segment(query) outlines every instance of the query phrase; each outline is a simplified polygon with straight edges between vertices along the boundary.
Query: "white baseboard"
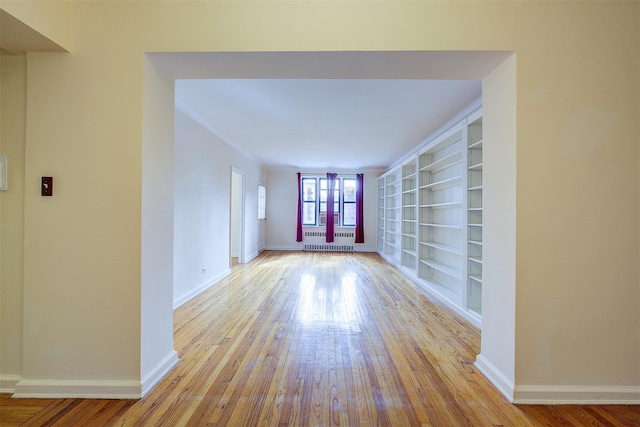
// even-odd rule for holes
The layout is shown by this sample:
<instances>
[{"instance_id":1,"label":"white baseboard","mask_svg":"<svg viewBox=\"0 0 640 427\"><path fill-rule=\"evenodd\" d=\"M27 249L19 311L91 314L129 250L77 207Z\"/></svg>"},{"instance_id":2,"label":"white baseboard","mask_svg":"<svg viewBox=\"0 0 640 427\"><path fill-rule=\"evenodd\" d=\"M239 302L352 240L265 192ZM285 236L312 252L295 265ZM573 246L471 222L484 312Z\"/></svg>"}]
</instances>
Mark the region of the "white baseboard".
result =
<instances>
[{"instance_id":1,"label":"white baseboard","mask_svg":"<svg viewBox=\"0 0 640 427\"><path fill-rule=\"evenodd\" d=\"M354 251L355 252L378 253L376 252L378 252L377 248L373 247L368 247L370 248L359 246L357 246L361 244L355 244Z\"/></svg>"},{"instance_id":2,"label":"white baseboard","mask_svg":"<svg viewBox=\"0 0 640 427\"><path fill-rule=\"evenodd\" d=\"M135 380L123 380L119 381L109 380L52 380L30 379L21 379L17 384L13 397L18 398L72 398L105 399L139 399L141 396L141 385L139 381Z\"/></svg>"},{"instance_id":3,"label":"white baseboard","mask_svg":"<svg viewBox=\"0 0 640 427\"><path fill-rule=\"evenodd\" d=\"M213 278L208 280L202 284L193 289L189 292L176 298L173 303L173 308L175 309L179 307L191 299L195 297L219 281L231 274L231 269L227 269L219 275Z\"/></svg>"},{"instance_id":4,"label":"white baseboard","mask_svg":"<svg viewBox=\"0 0 640 427\"><path fill-rule=\"evenodd\" d=\"M604 405L614 404L621 405L636 405L640 404L640 386L575 386L524 385L515 387L513 403L518 404L533 404L556 405L564 404L579 405L585 405L589 404Z\"/></svg>"},{"instance_id":5,"label":"white baseboard","mask_svg":"<svg viewBox=\"0 0 640 427\"><path fill-rule=\"evenodd\" d=\"M248 263L257 257L261 251L256 251L258 252L255 252L246 257L245 262L245 264Z\"/></svg>"},{"instance_id":6,"label":"white baseboard","mask_svg":"<svg viewBox=\"0 0 640 427\"><path fill-rule=\"evenodd\" d=\"M177 352L173 350L149 373L145 375L141 382L141 397L144 397L159 381L163 379L168 372L180 362Z\"/></svg>"},{"instance_id":7,"label":"white baseboard","mask_svg":"<svg viewBox=\"0 0 640 427\"><path fill-rule=\"evenodd\" d=\"M283 251L303 251L305 246L301 245L302 246L267 246L262 250ZM357 245L361 244L354 244L354 252L378 252L376 248L365 248Z\"/></svg>"},{"instance_id":8,"label":"white baseboard","mask_svg":"<svg viewBox=\"0 0 640 427\"><path fill-rule=\"evenodd\" d=\"M13 398L75 398L98 399L140 399L154 387L179 361L176 351L171 351L142 381L134 380L68 380L38 379L23 379L18 376L4 375L0 378L0 392L13 394Z\"/></svg>"},{"instance_id":9,"label":"white baseboard","mask_svg":"<svg viewBox=\"0 0 640 427\"><path fill-rule=\"evenodd\" d=\"M21 380L22 376L17 375L0 374L0 393L7 393L11 394L15 393L17 383Z\"/></svg>"},{"instance_id":10,"label":"white baseboard","mask_svg":"<svg viewBox=\"0 0 640 427\"><path fill-rule=\"evenodd\" d=\"M482 329L481 317L470 311L465 310L457 304L449 299L444 295L437 291L436 287L435 287L428 282L420 278L413 272L397 264L394 260L377 250L375 251L386 261L404 276L404 277L412 282L432 300L445 306L450 310L459 315L479 329Z\"/></svg>"},{"instance_id":11,"label":"white baseboard","mask_svg":"<svg viewBox=\"0 0 640 427\"><path fill-rule=\"evenodd\" d=\"M514 390L514 383L510 380L487 359L481 354L476 357L476 361L474 365L484 376L488 378L499 391L511 402L513 402Z\"/></svg>"},{"instance_id":12,"label":"white baseboard","mask_svg":"<svg viewBox=\"0 0 640 427\"><path fill-rule=\"evenodd\" d=\"M304 248L303 244L298 246L267 246L263 249L265 250L280 251L302 251Z\"/></svg>"},{"instance_id":13,"label":"white baseboard","mask_svg":"<svg viewBox=\"0 0 640 427\"><path fill-rule=\"evenodd\" d=\"M498 390L511 402L515 404L562 405L566 404L577 405L596 404L600 405L617 404L635 405L640 404L640 386L566 386L544 385L520 385L514 386L513 382L509 381L494 365L481 354L477 356L475 364L476 368L491 381Z\"/></svg>"}]
</instances>

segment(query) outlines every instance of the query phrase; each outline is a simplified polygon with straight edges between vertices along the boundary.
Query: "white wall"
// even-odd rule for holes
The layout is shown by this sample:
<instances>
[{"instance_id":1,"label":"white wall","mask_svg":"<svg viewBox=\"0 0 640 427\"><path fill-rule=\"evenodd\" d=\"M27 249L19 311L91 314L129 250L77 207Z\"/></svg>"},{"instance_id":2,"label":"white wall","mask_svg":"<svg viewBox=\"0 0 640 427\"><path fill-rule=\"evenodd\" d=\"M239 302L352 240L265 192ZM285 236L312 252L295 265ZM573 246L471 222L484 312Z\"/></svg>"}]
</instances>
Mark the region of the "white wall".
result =
<instances>
[{"instance_id":1,"label":"white wall","mask_svg":"<svg viewBox=\"0 0 640 427\"><path fill-rule=\"evenodd\" d=\"M242 196L243 178L241 173L233 171L232 176L231 203L231 257L239 257L242 219Z\"/></svg>"},{"instance_id":2,"label":"white wall","mask_svg":"<svg viewBox=\"0 0 640 427\"><path fill-rule=\"evenodd\" d=\"M16 56L0 53L0 109L2 113L0 125L0 154L7 154L8 168L8 190L0 192L0 379L0 392L4 389L12 390L22 374L23 293L24 206L24 171L26 115L26 84L27 62L25 56Z\"/></svg>"},{"instance_id":3,"label":"white wall","mask_svg":"<svg viewBox=\"0 0 640 427\"><path fill-rule=\"evenodd\" d=\"M170 315L173 305L172 279L173 275L174 177L174 139L173 135L174 123L174 82L162 74L148 56L144 57L144 98L142 144L142 169L140 275L140 338L139 351L142 394L149 390L168 370L178 362L176 352L173 348L173 320ZM167 128L157 126L158 121Z\"/></svg>"},{"instance_id":4,"label":"white wall","mask_svg":"<svg viewBox=\"0 0 640 427\"><path fill-rule=\"evenodd\" d=\"M177 108L175 114L174 200L175 204L173 275L174 305L179 305L230 273L230 239L232 230L230 217L232 184L231 180L232 166L244 172L246 192L245 203L247 207L244 220L247 225L245 237L245 259L252 259L258 252L257 187L262 172L260 166L222 141L215 135Z\"/></svg>"},{"instance_id":5,"label":"white wall","mask_svg":"<svg viewBox=\"0 0 640 427\"><path fill-rule=\"evenodd\" d=\"M267 170L266 189L266 210L267 224L265 236L265 244L267 249L301 249L304 245L296 242L297 206L297 176L295 171L289 171Z\"/></svg>"},{"instance_id":6,"label":"white wall","mask_svg":"<svg viewBox=\"0 0 640 427\"><path fill-rule=\"evenodd\" d=\"M489 286L483 286L482 305L482 329L481 352L477 359L477 364L494 382L507 397L513 398L515 379L515 302L516 280L515 264L516 250L516 133L515 124L516 80L516 55L514 54L483 81L483 171L483 282Z\"/></svg>"},{"instance_id":7,"label":"white wall","mask_svg":"<svg viewBox=\"0 0 640 427\"><path fill-rule=\"evenodd\" d=\"M72 10L72 54L28 54L24 210L23 383L52 379L62 383L79 380L99 384L111 379L137 383L154 361L153 328L162 329L158 346L164 353L170 330L172 284L162 280L162 309L150 313L153 293L142 270L143 186L154 184L143 180L143 127L156 128L160 139L174 136L172 104L160 107L172 111L146 123L144 52L352 52L389 51L401 57L403 52L452 50L461 51L505 50L517 52L516 83L516 307L508 307L507 318L516 310L515 386L526 400L541 390L551 399L571 397L640 400L640 251L639 130L640 6L637 2L271 2L74 2ZM41 198L38 193L39 176L55 176L54 198ZM165 255L147 258L146 267L165 273ZM247 185L247 212L255 212L255 190ZM260 77L274 66L246 70L246 76ZM247 252L258 251L257 243L247 242ZM173 252L172 240L165 238L160 242ZM173 235L173 220L163 232ZM257 235L258 224L246 223Z\"/></svg>"},{"instance_id":8,"label":"white wall","mask_svg":"<svg viewBox=\"0 0 640 427\"><path fill-rule=\"evenodd\" d=\"M265 202L265 219L259 220L258 223L258 234L259 232L258 241L258 250L261 251L265 249L266 241L266 227L267 223L266 218L266 199ZM265 186L265 192L267 192L265 180L261 180L260 183L261 185ZM266 173L264 175L266 178Z\"/></svg>"},{"instance_id":9,"label":"white wall","mask_svg":"<svg viewBox=\"0 0 640 427\"><path fill-rule=\"evenodd\" d=\"M289 250L302 249L305 242L300 243L296 242L297 210L297 171L291 170L269 170L267 174L267 210L266 249ZM377 182L378 172L364 172L364 181L363 208L365 236L365 243L355 245L355 251L376 251L377 219ZM355 175L361 171L327 170L322 171L316 170L300 170L302 174L325 176L327 172L335 172L339 174L348 174ZM319 230L324 231L324 227L303 227L307 230ZM353 230L353 227L336 227L336 231L345 230Z\"/></svg>"}]
</instances>

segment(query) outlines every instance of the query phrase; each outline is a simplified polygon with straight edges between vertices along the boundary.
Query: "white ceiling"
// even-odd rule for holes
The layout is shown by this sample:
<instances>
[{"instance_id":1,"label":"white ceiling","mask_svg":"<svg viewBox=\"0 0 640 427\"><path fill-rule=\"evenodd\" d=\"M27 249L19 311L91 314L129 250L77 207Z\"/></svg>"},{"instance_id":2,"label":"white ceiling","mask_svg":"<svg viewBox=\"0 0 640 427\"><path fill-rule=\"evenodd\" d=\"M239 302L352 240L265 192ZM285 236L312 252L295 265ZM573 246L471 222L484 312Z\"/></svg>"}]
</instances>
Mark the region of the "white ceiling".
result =
<instances>
[{"instance_id":1,"label":"white ceiling","mask_svg":"<svg viewBox=\"0 0 640 427\"><path fill-rule=\"evenodd\" d=\"M354 80L282 79L234 80L181 80L176 83L176 104L182 110L229 144L252 156L267 167L277 167L353 169L384 168L400 158L458 112L481 96L481 83L476 81L426 80Z\"/></svg>"},{"instance_id":2,"label":"white ceiling","mask_svg":"<svg viewBox=\"0 0 640 427\"><path fill-rule=\"evenodd\" d=\"M384 169L398 161L425 138L440 128L457 113L481 97L481 80L510 54L505 52L292 52L288 53L224 53L152 54L152 61L168 77L176 80L176 106L223 140L269 168L286 168L334 170L349 169L363 170Z\"/></svg>"}]
</instances>

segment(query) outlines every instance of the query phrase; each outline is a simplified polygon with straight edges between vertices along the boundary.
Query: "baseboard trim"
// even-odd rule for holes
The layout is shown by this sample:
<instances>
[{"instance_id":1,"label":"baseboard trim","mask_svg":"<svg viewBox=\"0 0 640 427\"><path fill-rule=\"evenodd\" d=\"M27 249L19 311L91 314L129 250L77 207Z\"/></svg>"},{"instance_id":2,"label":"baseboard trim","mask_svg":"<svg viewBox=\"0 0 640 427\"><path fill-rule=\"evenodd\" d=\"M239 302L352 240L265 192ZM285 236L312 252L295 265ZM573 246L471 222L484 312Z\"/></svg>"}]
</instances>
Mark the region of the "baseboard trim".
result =
<instances>
[{"instance_id":1,"label":"baseboard trim","mask_svg":"<svg viewBox=\"0 0 640 427\"><path fill-rule=\"evenodd\" d=\"M0 374L0 393L6 393L11 394L15 393L17 383L21 380L22 376L16 375Z\"/></svg>"},{"instance_id":2,"label":"baseboard trim","mask_svg":"<svg viewBox=\"0 0 640 427\"><path fill-rule=\"evenodd\" d=\"M359 252L374 253L378 253L377 248L369 248L359 247L360 244L355 244L354 248L354 252Z\"/></svg>"},{"instance_id":3,"label":"baseboard trim","mask_svg":"<svg viewBox=\"0 0 640 427\"><path fill-rule=\"evenodd\" d=\"M14 398L75 398L98 399L139 399L143 397L161 380L166 376L169 371L179 363L178 353L174 350L167 355L142 381L132 380L60 380L24 379L18 376L4 375L0 377L0 392L12 394Z\"/></svg>"},{"instance_id":4,"label":"baseboard trim","mask_svg":"<svg viewBox=\"0 0 640 427\"><path fill-rule=\"evenodd\" d=\"M219 281L231 274L231 269L227 269L217 276L212 279L208 280L204 283L193 289L189 292L175 299L173 305L173 310L179 307L195 297L209 288Z\"/></svg>"},{"instance_id":5,"label":"baseboard trim","mask_svg":"<svg viewBox=\"0 0 640 427\"><path fill-rule=\"evenodd\" d=\"M143 397L152 390L154 386L166 376L170 370L180 362L177 351L173 350L148 374L141 380L141 397Z\"/></svg>"},{"instance_id":6,"label":"baseboard trim","mask_svg":"<svg viewBox=\"0 0 640 427\"><path fill-rule=\"evenodd\" d=\"M511 381L486 358L481 354L476 357L476 361L474 365L510 402L513 402L514 396L514 383Z\"/></svg>"},{"instance_id":7,"label":"baseboard trim","mask_svg":"<svg viewBox=\"0 0 640 427\"><path fill-rule=\"evenodd\" d=\"M271 251L304 251L304 246L303 245L294 247L288 246L267 246L262 250ZM378 252L376 248L363 248L358 246L359 244L354 244L354 248L353 252L361 252L374 253Z\"/></svg>"},{"instance_id":8,"label":"baseboard trim","mask_svg":"<svg viewBox=\"0 0 640 427\"><path fill-rule=\"evenodd\" d=\"M246 257L245 262L245 264L250 262L258 256L261 251L256 251L258 252L255 252Z\"/></svg>"},{"instance_id":9,"label":"baseboard trim","mask_svg":"<svg viewBox=\"0 0 640 427\"><path fill-rule=\"evenodd\" d=\"M518 404L533 404L556 405L564 404L579 405L585 405L589 404L604 405L616 404L623 405L636 405L640 404L640 386L563 386L524 385L515 387L513 403Z\"/></svg>"},{"instance_id":10,"label":"baseboard trim","mask_svg":"<svg viewBox=\"0 0 640 427\"><path fill-rule=\"evenodd\" d=\"M29 379L22 379L17 383L15 392L13 398L77 398L100 399L139 399L141 396L141 386L139 381L133 380L114 381L112 380L51 380Z\"/></svg>"},{"instance_id":11,"label":"baseboard trim","mask_svg":"<svg viewBox=\"0 0 640 427\"><path fill-rule=\"evenodd\" d=\"M414 273L406 268L395 263L396 262L384 254L376 250L376 252L387 262L403 275L408 280L417 286L419 290L423 292L432 300L444 306L456 314L462 317L471 324L479 329L482 329L481 317L473 314L472 312L468 312L445 296L437 291L438 290L426 281L420 278Z\"/></svg>"},{"instance_id":12,"label":"baseboard trim","mask_svg":"<svg viewBox=\"0 0 640 427\"><path fill-rule=\"evenodd\" d=\"M270 251L302 251L304 248L303 244L298 246L267 246L263 249L265 250Z\"/></svg>"}]
</instances>

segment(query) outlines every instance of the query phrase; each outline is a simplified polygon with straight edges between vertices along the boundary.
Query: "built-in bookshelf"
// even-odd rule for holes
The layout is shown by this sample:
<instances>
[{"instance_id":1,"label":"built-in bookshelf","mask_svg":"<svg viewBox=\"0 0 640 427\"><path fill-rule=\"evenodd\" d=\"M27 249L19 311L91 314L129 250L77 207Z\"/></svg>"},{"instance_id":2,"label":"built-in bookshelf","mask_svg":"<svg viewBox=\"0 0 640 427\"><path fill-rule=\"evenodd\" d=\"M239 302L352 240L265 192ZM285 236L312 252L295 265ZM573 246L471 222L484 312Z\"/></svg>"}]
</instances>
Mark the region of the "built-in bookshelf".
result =
<instances>
[{"instance_id":1,"label":"built-in bookshelf","mask_svg":"<svg viewBox=\"0 0 640 427\"><path fill-rule=\"evenodd\" d=\"M382 252L384 249L385 218L385 179L382 177L378 179L378 205L377 222L378 220L377 229L377 248L378 252Z\"/></svg>"},{"instance_id":2,"label":"built-in bookshelf","mask_svg":"<svg viewBox=\"0 0 640 427\"><path fill-rule=\"evenodd\" d=\"M482 113L478 110L427 143L414 155L380 177L378 183L378 221L379 251L385 258L399 267L431 293L453 306L480 327L482 308L482 165Z\"/></svg>"},{"instance_id":3,"label":"built-in bookshelf","mask_svg":"<svg viewBox=\"0 0 640 427\"><path fill-rule=\"evenodd\" d=\"M483 204L482 200L483 184L483 157L482 116L477 113L468 118L467 135L467 146L468 152L467 159L467 200L467 222L468 228L467 232L468 244L467 253L468 257L467 272L467 295L466 306L473 313L480 317L482 313L482 297L483 243L482 239L483 225Z\"/></svg>"},{"instance_id":4,"label":"built-in bookshelf","mask_svg":"<svg viewBox=\"0 0 640 427\"><path fill-rule=\"evenodd\" d=\"M456 126L439 138L435 144L430 145L418 156L420 168L420 201L419 205L420 233L420 249L418 277L427 281L440 294L457 305L462 305L463 255L462 237L463 233L463 218L462 214L463 202L462 192L464 171L463 159L465 148L463 126Z\"/></svg>"},{"instance_id":5,"label":"built-in bookshelf","mask_svg":"<svg viewBox=\"0 0 640 427\"><path fill-rule=\"evenodd\" d=\"M383 251L386 256L395 263L399 263L401 258L401 231L402 209L402 185L401 168L398 167L385 176L385 189L384 212L385 218L384 247Z\"/></svg>"},{"instance_id":6,"label":"built-in bookshelf","mask_svg":"<svg viewBox=\"0 0 640 427\"><path fill-rule=\"evenodd\" d=\"M417 210L417 202L418 198L417 193L418 180L417 163L414 158L402 166L402 250L401 263L403 267L415 272L417 268L418 252L417 253L418 243Z\"/></svg>"}]
</instances>

